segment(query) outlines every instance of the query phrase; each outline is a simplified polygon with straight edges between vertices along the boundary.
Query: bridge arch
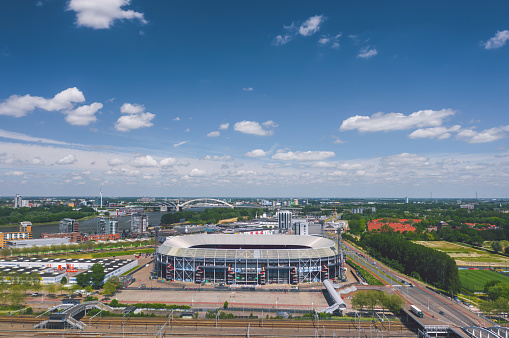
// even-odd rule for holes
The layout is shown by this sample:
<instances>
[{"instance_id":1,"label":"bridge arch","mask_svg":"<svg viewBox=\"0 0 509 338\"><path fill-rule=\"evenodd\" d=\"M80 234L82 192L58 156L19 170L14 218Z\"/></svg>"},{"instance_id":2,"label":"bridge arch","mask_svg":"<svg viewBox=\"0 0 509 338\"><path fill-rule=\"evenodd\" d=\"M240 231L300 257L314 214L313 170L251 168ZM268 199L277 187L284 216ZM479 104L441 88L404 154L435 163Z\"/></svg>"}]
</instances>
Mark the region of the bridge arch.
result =
<instances>
[{"instance_id":1,"label":"bridge arch","mask_svg":"<svg viewBox=\"0 0 509 338\"><path fill-rule=\"evenodd\" d=\"M212 201L217 202L226 206L233 209L234 207L233 205L224 201L216 199L210 198L197 198L199 199L194 199L178 205L177 207L179 211L180 210L185 206L198 201L204 201L202 202Z\"/></svg>"}]
</instances>

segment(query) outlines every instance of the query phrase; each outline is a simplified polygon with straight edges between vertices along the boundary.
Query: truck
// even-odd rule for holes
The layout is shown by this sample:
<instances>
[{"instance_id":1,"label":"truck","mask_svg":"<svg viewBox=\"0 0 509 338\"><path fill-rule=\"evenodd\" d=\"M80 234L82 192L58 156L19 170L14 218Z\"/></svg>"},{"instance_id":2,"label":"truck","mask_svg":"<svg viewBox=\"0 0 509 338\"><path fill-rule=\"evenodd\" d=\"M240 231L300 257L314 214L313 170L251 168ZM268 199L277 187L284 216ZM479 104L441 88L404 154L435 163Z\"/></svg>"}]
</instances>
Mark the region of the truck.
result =
<instances>
[{"instance_id":1,"label":"truck","mask_svg":"<svg viewBox=\"0 0 509 338\"><path fill-rule=\"evenodd\" d=\"M420 309L413 305L411 305L410 309L412 313L414 313L417 317L422 318L423 318L423 313Z\"/></svg>"}]
</instances>

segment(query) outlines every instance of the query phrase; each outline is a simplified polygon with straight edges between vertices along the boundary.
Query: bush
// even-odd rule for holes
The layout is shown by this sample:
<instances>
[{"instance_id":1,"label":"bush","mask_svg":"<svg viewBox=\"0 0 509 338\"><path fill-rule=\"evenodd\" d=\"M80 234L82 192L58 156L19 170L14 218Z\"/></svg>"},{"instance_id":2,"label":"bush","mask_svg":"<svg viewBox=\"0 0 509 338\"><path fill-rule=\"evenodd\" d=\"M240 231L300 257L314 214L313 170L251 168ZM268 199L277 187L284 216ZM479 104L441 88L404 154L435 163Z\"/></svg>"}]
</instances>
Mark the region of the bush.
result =
<instances>
[{"instance_id":1,"label":"bush","mask_svg":"<svg viewBox=\"0 0 509 338\"><path fill-rule=\"evenodd\" d=\"M33 313L33 309L32 307L28 307L24 312L24 314L28 315L32 315Z\"/></svg>"}]
</instances>

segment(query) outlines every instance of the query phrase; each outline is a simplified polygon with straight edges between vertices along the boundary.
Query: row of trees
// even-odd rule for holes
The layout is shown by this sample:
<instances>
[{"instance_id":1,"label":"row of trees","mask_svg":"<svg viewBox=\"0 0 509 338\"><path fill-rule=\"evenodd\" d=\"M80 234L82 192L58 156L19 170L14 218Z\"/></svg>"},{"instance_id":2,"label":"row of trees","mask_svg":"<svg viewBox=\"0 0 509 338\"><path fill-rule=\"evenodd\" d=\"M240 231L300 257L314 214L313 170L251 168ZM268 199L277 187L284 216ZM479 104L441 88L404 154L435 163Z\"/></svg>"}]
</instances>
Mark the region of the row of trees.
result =
<instances>
[{"instance_id":1,"label":"row of trees","mask_svg":"<svg viewBox=\"0 0 509 338\"><path fill-rule=\"evenodd\" d=\"M31 208L17 208L15 209L7 207L0 207L0 225L13 224L18 224L22 221L29 221L33 223L39 223L56 222L64 218L69 218L78 219L93 215L95 215L95 210L89 207L84 207L78 210L73 210L72 207L61 205L50 205Z\"/></svg>"},{"instance_id":2,"label":"row of trees","mask_svg":"<svg viewBox=\"0 0 509 338\"><path fill-rule=\"evenodd\" d=\"M359 244L364 247L370 255L386 263L408 275L425 280L430 283L435 283L440 288L448 291L454 294L459 293L461 285L457 266L453 258L445 253L420 245L410 242L397 233L364 233Z\"/></svg>"},{"instance_id":3,"label":"row of trees","mask_svg":"<svg viewBox=\"0 0 509 338\"><path fill-rule=\"evenodd\" d=\"M508 284L498 280L494 280L486 283L484 287L484 291L488 298L487 300L481 301L480 308L483 312L490 314L492 313L495 314L509 313L509 286Z\"/></svg>"},{"instance_id":4,"label":"row of trees","mask_svg":"<svg viewBox=\"0 0 509 338\"><path fill-rule=\"evenodd\" d=\"M386 309L394 313L399 312L401 308L404 303L404 301L400 296L395 293L391 294L388 294L384 292L375 290L369 290L367 291L362 291L356 292L352 298L352 307L359 310L368 309L372 312L374 317L375 308L381 308Z\"/></svg>"},{"instance_id":5,"label":"row of trees","mask_svg":"<svg viewBox=\"0 0 509 338\"><path fill-rule=\"evenodd\" d=\"M44 246L38 246L18 248L15 247L11 248L4 248L0 250L0 254L2 257L15 256L24 256L55 253L72 253L96 250L101 250L117 248L125 248L141 246L153 245L154 238L141 241L118 243L107 243L109 242L98 243L91 241L81 243Z\"/></svg>"},{"instance_id":6,"label":"row of trees","mask_svg":"<svg viewBox=\"0 0 509 338\"><path fill-rule=\"evenodd\" d=\"M202 212L192 211L183 211L164 214L161 218L161 224L169 224L180 223L181 220L191 223L203 224L208 223L218 223L220 220L234 218L242 218L246 217L250 219L255 217L257 213L261 215L262 210L251 208L236 209L224 208L210 208Z\"/></svg>"}]
</instances>

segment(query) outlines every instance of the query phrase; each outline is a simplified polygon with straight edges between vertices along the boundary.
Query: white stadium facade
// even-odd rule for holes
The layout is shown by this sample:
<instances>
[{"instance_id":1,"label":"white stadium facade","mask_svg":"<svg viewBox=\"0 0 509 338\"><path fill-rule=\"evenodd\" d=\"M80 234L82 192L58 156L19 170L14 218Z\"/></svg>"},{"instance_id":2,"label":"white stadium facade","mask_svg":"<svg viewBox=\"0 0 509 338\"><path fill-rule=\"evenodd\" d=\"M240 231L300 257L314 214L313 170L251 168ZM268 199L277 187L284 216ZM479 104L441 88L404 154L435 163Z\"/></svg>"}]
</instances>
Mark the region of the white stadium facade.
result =
<instances>
[{"instance_id":1,"label":"white stadium facade","mask_svg":"<svg viewBox=\"0 0 509 338\"><path fill-rule=\"evenodd\" d=\"M322 237L287 235L257 235L199 234L168 238L157 250L156 261L156 275L169 281L179 281L199 283L204 282L247 285L282 284L296 284L308 282L321 282L326 279L334 278L341 267L340 254L337 250L333 241Z\"/></svg>"}]
</instances>

